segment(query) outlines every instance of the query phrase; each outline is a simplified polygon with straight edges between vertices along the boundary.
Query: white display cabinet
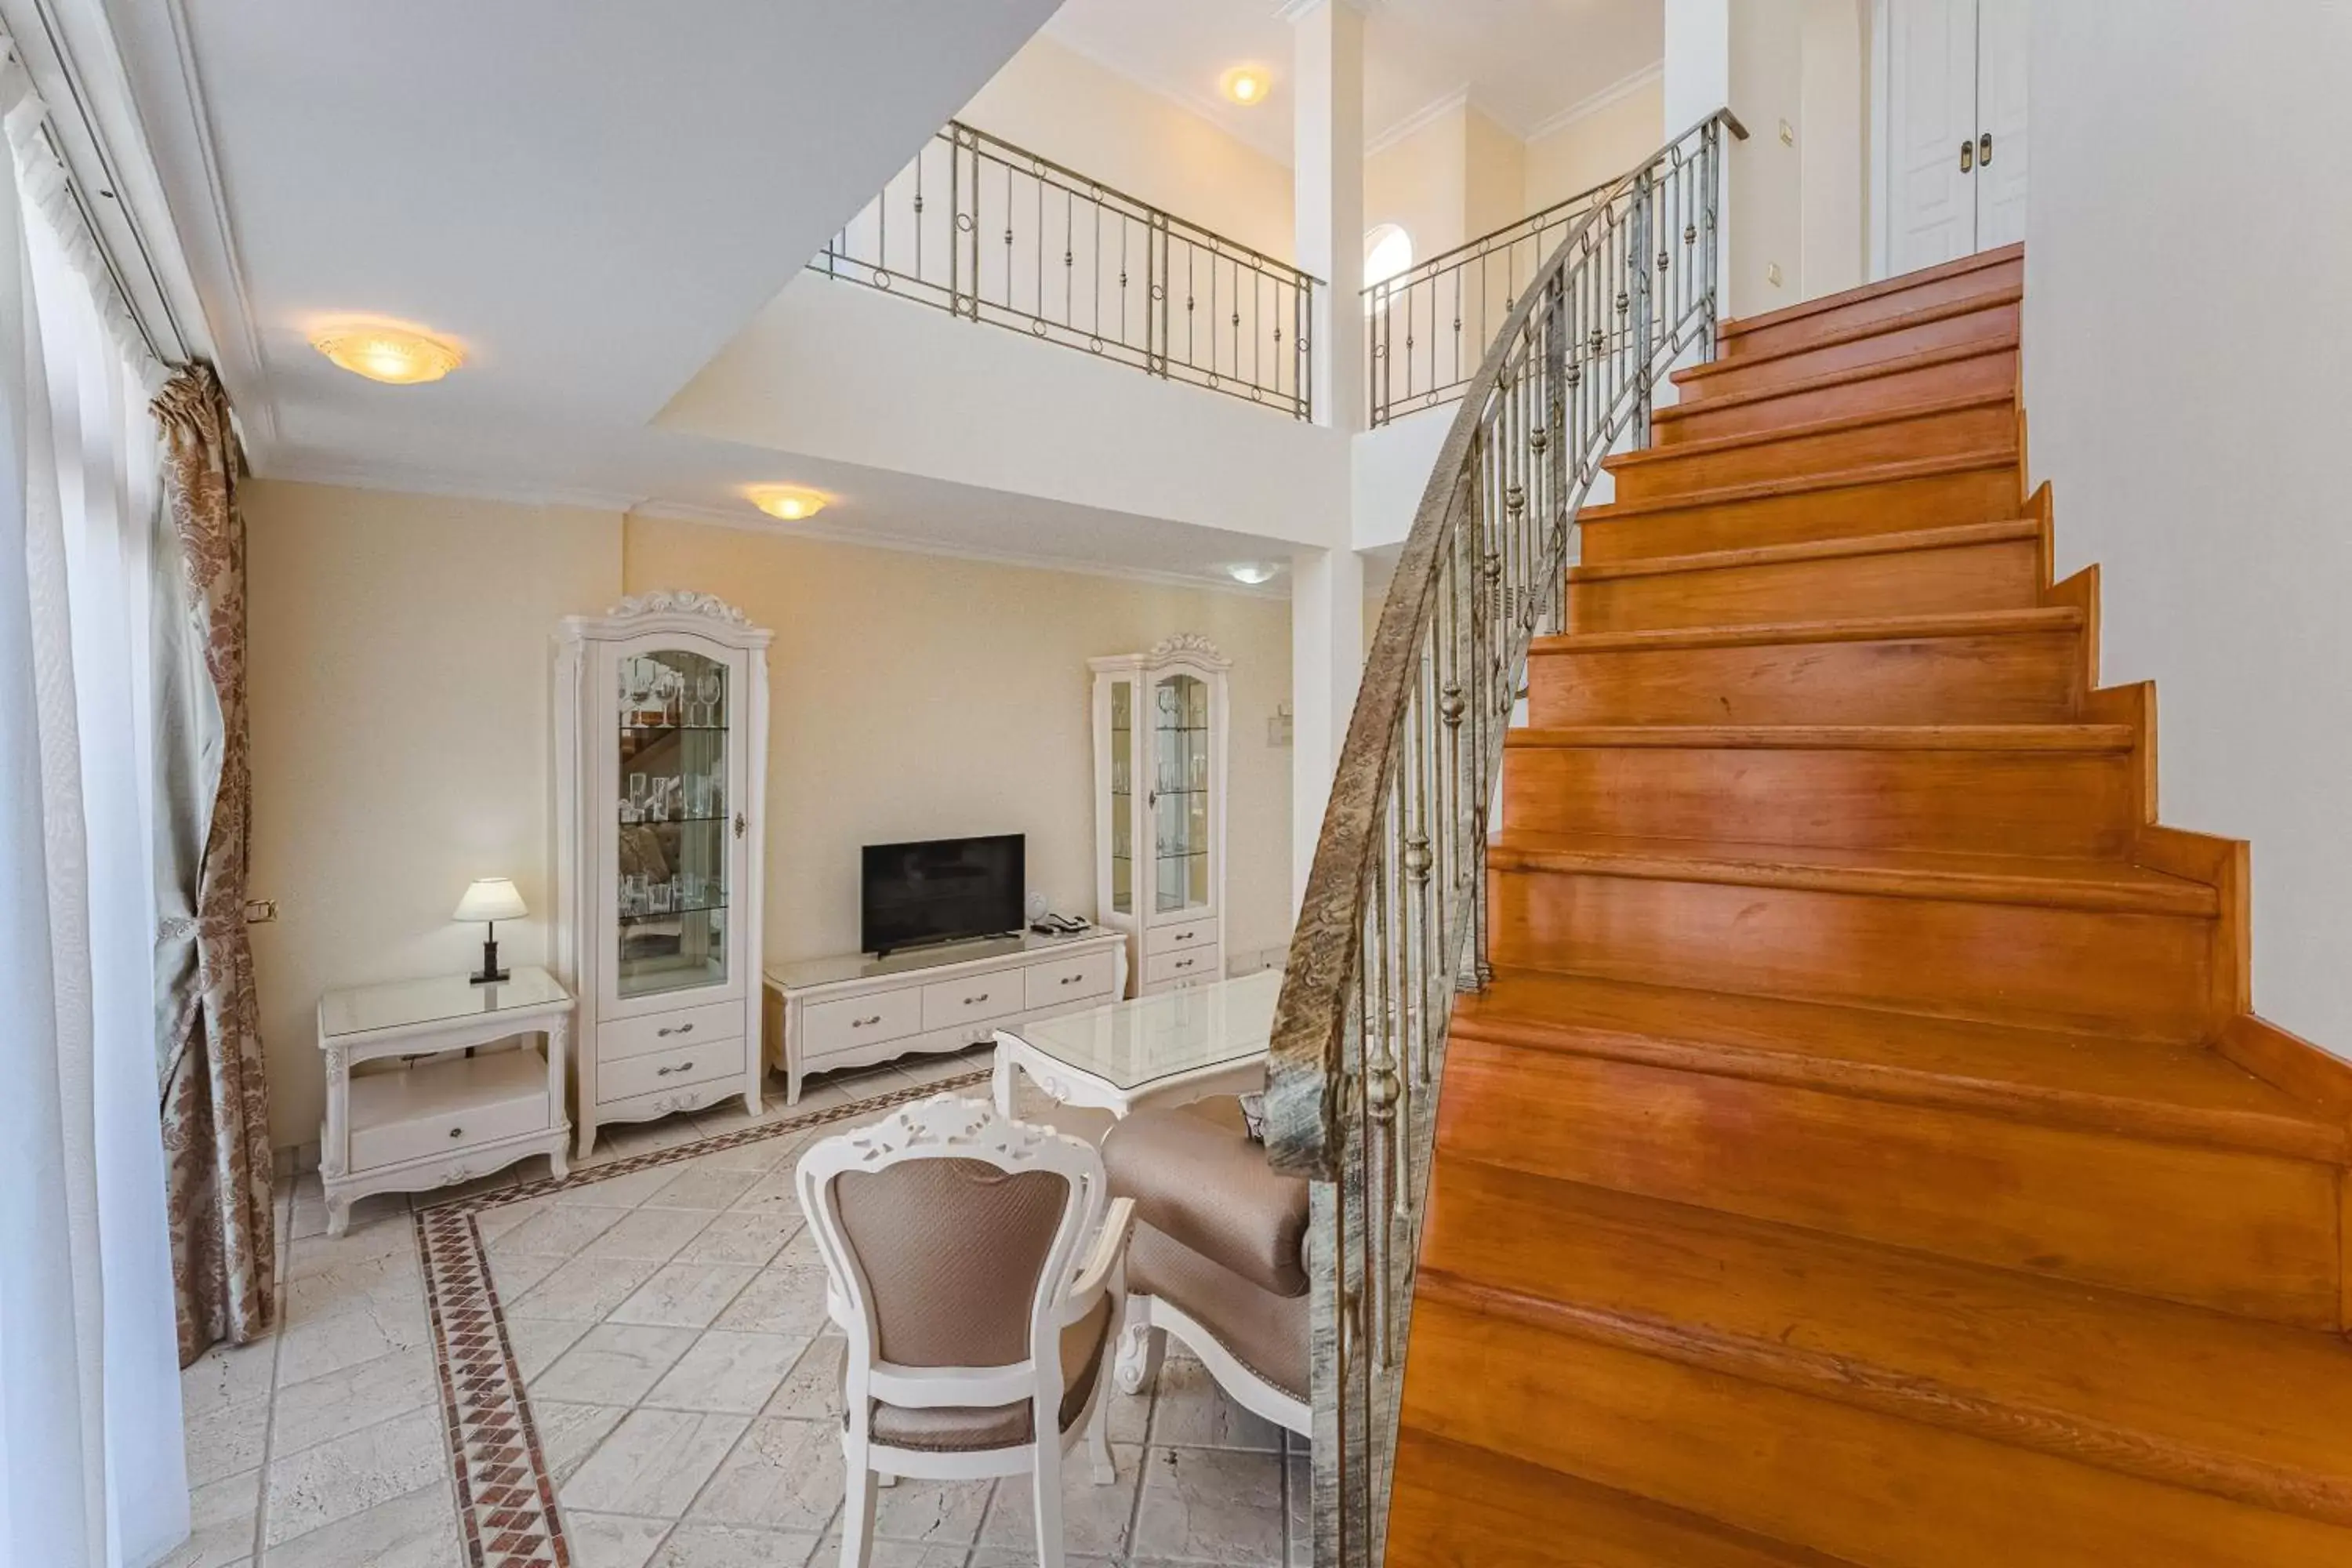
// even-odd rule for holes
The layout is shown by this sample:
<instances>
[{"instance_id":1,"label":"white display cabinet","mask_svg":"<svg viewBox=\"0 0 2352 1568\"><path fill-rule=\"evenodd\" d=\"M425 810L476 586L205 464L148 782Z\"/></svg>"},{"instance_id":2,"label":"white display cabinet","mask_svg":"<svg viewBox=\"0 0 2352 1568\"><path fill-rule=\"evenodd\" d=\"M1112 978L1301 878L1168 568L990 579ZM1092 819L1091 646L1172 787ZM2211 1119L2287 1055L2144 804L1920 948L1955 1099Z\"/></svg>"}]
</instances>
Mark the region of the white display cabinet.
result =
<instances>
[{"instance_id":1,"label":"white display cabinet","mask_svg":"<svg viewBox=\"0 0 2352 1568\"><path fill-rule=\"evenodd\" d=\"M1091 659L1096 768L1097 921L1126 934L1137 994L1150 994L1220 978L1224 967L1223 912L1229 662L1207 638L1183 634L1164 640L1147 652Z\"/></svg>"}]
</instances>

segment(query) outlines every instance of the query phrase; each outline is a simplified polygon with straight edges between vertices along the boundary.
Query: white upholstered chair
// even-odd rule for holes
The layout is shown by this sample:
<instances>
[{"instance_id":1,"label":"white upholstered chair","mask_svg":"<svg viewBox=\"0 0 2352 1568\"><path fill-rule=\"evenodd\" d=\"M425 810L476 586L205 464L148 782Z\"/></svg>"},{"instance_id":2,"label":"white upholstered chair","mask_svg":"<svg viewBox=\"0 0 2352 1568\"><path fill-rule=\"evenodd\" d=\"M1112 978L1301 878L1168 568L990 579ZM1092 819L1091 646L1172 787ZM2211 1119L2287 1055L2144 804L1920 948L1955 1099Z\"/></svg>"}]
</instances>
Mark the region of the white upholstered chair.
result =
<instances>
[{"instance_id":1,"label":"white upholstered chair","mask_svg":"<svg viewBox=\"0 0 2352 1568\"><path fill-rule=\"evenodd\" d=\"M1000 1116L989 1103L941 1094L812 1146L797 1163L796 1192L828 1272L828 1311L846 1338L843 1446L847 1475L841 1545L844 1568L864 1568L872 1541L877 1483L898 1476L955 1479L1031 1474L1040 1564L1062 1565L1062 1458L1084 1437L1098 1485L1116 1479L1103 1420L1109 1345L1124 1306L1122 1256L1131 1205L1110 1202L1100 1155L1085 1142Z\"/></svg>"}]
</instances>

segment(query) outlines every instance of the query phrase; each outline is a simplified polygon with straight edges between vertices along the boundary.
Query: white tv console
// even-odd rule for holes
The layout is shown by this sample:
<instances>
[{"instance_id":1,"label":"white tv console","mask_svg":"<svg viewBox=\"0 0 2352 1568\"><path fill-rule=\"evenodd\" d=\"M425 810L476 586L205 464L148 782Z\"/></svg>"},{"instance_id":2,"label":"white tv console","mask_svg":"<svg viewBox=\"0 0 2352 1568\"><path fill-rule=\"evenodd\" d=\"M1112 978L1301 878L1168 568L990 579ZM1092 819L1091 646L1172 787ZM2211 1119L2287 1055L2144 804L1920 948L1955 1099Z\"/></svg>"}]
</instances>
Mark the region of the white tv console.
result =
<instances>
[{"instance_id":1,"label":"white tv console","mask_svg":"<svg viewBox=\"0 0 2352 1568\"><path fill-rule=\"evenodd\" d=\"M884 957L853 954L769 966L766 970L764 1034L769 1062L786 1075L787 1104L796 1104L806 1075L886 1061L908 1054L956 1052L992 1039L995 1030L1108 1003L1126 994L1127 938L1118 931L1093 926L1081 933L1052 936L1033 932L909 950Z\"/></svg>"}]
</instances>

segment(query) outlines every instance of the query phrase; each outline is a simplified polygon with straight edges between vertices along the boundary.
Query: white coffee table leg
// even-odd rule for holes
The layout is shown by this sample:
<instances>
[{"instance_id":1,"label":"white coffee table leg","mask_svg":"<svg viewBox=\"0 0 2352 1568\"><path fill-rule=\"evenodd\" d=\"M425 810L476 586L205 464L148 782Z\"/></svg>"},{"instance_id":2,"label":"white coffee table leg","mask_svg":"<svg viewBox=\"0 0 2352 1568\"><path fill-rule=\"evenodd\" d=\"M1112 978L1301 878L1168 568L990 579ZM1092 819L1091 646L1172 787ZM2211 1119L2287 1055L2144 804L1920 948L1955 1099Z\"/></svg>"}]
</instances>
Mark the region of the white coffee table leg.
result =
<instances>
[{"instance_id":1,"label":"white coffee table leg","mask_svg":"<svg viewBox=\"0 0 2352 1568\"><path fill-rule=\"evenodd\" d=\"M992 1090L995 1108L999 1115L1013 1120L1017 1068L1013 1045L1001 1032L996 1037L992 1073Z\"/></svg>"}]
</instances>

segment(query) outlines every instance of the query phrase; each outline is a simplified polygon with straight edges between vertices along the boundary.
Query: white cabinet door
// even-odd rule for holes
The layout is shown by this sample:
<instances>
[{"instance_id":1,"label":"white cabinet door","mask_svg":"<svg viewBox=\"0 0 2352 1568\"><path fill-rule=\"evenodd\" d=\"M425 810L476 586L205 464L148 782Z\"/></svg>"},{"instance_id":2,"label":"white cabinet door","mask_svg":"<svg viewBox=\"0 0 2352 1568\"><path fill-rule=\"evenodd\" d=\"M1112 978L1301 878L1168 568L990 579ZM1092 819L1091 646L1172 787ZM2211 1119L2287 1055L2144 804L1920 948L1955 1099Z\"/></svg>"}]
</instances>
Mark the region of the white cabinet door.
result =
<instances>
[{"instance_id":1,"label":"white cabinet door","mask_svg":"<svg viewBox=\"0 0 2352 1568\"><path fill-rule=\"evenodd\" d=\"M1978 135L1976 67L1977 0L1887 0L1886 170L1885 271L1889 277L1948 260L1976 249L1976 182L1961 166L1961 146Z\"/></svg>"},{"instance_id":2,"label":"white cabinet door","mask_svg":"<svg viewBox=\"0 0 2352 1568\"><path fill-rule=\"evenodd\" d=\"M1979 137L1990 137L1990 155L1983 157L1974 176L1977 219L1976 249L1989 249L2021 241L2025 237L2027 156L2028 0L1977 0L1977 103Z\"/></svg>"}]
</instances>

